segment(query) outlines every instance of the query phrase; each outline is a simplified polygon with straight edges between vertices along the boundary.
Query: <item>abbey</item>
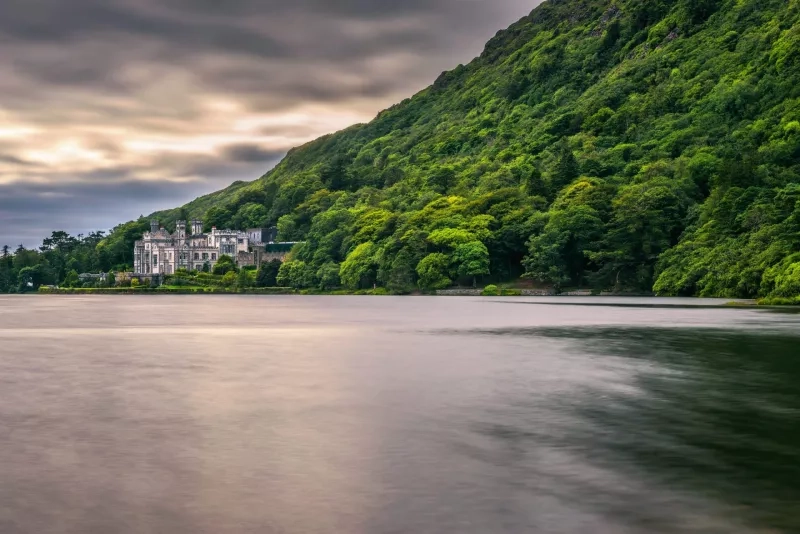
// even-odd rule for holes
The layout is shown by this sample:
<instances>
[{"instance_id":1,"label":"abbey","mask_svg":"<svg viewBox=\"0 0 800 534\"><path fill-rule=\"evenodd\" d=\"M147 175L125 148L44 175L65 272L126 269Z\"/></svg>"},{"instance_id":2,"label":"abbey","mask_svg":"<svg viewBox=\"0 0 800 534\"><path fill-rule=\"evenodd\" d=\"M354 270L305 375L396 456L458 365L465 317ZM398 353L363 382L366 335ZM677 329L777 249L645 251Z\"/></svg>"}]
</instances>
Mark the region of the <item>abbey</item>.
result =
<instances>
[{"instance_id":1,"label":"abbey","mask_svg":"<svg viewBox=\"0 0 800 534\"><path fill-rule=\"evenodd\" d=\"M174 234L168 231L155 220L151 221L151 227L134 246L134 273L140 275L171 275L181 268L189 270L201 270L207 265L211 270L222 255L230 256L239 266L256 264L256 252L251 252L251 247L262 247L266 243L274 242L276 232L272 229L251 229L246 232L213 228L210 233L203 233L201 220L191 220L191 227L187 229L187 221L177 221Z\"/></svg>"}]
</instances>

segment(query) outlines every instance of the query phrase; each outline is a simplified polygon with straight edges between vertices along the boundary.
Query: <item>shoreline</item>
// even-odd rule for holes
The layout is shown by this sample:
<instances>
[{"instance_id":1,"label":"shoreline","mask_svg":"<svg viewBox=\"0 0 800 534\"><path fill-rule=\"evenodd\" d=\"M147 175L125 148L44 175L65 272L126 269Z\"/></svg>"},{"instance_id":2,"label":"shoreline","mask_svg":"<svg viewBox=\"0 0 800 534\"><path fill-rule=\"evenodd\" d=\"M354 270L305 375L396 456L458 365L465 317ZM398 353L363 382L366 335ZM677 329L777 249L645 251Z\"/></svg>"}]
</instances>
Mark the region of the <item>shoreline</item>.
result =
<instances>
[{"instance_id":1,"label":"shoreline","mask_svg":"<svg viewBox=\"0 0 800 534\"><path fill-rule=\"evenodd\" d=\"M611 298L652 299L656 298L668 300L687 299L695 300L712 299L726 302L712 306L723 306L735 308L790 308L800 306L800 299L731 299L711 297L683 297L665 296L661 297L652 294L610 293L593 294L582 291L574 291L557 294L543 290L528 290L508 289L499 291L498 294L481 294L481 290L466 289L442 290L430 293L421 292L405 293L392 293L382 288L366 290L335 290L331 291L309 290L300 290L282 287L235 289L213 288L199 288L195 289L167 287L151 288L147 287L125 288L42 288L38 291L26 294L33 295L70 296L103 295L286 295L311 296L410 296L475 297L496 298L500 297L553 298L566 301L578 298L589 300L597 299L597 302L581 302L587 305L603 305L602 299Z\"/></svg>"}]
</instances>

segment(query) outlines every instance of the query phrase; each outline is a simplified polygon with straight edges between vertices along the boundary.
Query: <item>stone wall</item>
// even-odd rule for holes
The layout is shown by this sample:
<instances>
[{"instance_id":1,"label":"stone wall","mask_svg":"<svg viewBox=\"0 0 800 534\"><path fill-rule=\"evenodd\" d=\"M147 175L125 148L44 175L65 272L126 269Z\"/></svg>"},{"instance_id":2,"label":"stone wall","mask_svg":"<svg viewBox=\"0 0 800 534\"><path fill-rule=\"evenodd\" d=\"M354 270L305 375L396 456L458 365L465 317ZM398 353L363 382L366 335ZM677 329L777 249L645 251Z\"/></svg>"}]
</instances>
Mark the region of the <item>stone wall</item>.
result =
<instances>
[{"instance_id":1,"label":"stone wall","mask_svg":"<svg viewBox=\"0 0 800 534\"><path fill-rule=\"evenodd\" d=\"M555 294L553 290L545 289L522 289L520 291L522 296L554 296Z\"/></svg>"},{"instance_id":2,"label":"stone wall","mask_svg":"<svg viewBox=\"0 0 800 534\"><path fill-rule=\"evenodd\" d=\"M449 289L447 290L437 290L436 293L437 296L480 296L482 292L482 289Z\"/></svg>"}]
</instances>

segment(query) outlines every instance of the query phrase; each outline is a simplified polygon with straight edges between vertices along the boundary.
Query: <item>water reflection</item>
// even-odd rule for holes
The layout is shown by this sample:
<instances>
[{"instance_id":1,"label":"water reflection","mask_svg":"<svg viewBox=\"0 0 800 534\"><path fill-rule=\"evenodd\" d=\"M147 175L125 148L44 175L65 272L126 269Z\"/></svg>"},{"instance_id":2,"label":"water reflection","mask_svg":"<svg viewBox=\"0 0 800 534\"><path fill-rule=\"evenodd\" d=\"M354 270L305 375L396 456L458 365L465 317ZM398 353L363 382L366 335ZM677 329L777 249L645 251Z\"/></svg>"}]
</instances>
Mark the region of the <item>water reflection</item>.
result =
<instances>
[{"instance_id":1,"label":"water reflection","mask_svg":"<svg viewBox=\"0 0 800 534\"><path fill-rule=\"evenodd\" d=\"M767 527L783 532L800 532L800 348L800 337L788 333L740 330L600 327L575 328L505 329L483 332L494 335L552 339L571 342L588 358L595 356L622 360L624 366L637 372L623 388L610 384L586 386L580 394L553 399L553 409L575 418L564 420L559 432L539 433L495 423L484 430L519 451L546 442L553 450L568 451L604 473L596 487L579 479L566 490L571 496L580 493L584 502L593 502L592 495L603 496L599 505L607 511L624 502L617 513L642 527L653 521L664 526L653 513L661 503L653 495L653 487L670 488L665 514L675 513L681 491L690 492L689 499L702 498L728 506L727 514L758 527ZM630 474L628 481L648 477L648 487L613 487L608 474ZM709 528L707 508L703 514L677 530L704 531ZM681 502L680 510L686 515L688 502ZM713 527L724 530L731 524Z\"/></svg>"},{"instance_id":2,"label":"water reflection","mask_svg":"<svg viewBox=\"0 0 800 534\"><path fill-rule=\"evenodd\" d=\"M676 307L692 301L617 299L572 300L544 299L253 297L0 298L0 534L151 534L327 533L604 534L798 532L798 350L800 316L725 307Z\"/></svg>"}]
</instances>

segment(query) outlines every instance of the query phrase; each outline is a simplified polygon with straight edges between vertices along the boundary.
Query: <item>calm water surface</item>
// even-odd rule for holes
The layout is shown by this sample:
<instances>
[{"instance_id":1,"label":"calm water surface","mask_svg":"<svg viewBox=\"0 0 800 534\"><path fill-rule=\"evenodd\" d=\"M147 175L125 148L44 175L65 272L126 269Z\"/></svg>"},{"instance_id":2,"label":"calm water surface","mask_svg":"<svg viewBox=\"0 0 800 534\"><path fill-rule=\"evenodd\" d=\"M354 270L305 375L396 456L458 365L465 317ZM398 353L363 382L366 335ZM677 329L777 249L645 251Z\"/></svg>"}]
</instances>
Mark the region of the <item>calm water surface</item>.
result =
<instances>
[{"instance_id":1,"label":"calm water surface","mask_svg":"<svg viewBox=\"0 0 800 534\"><path fill-rule=\"evenodd\" d=\"M418 533L800 533L800 314L696 305L716 302L646 299L531 299L207 296L57 297L0 297L0 534L213 533Z\"/></svg>"}]
</instances>

